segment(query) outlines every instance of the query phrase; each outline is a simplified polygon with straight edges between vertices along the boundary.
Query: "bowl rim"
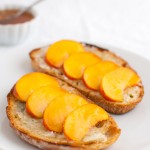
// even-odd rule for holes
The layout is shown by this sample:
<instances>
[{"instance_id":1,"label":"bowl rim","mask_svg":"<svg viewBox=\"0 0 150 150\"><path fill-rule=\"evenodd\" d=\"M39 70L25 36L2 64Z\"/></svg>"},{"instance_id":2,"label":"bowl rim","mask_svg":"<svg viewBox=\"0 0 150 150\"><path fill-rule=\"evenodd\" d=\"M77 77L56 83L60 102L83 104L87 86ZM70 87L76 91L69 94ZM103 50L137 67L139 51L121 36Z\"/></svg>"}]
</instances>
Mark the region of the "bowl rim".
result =
<instances>
[{"instance_id":1,"label":"bowl rim","mask_svg":"<svg viewBox=\"0 0 150 150\"><path fill-rule=\"evenodd\" d=\"M28 11L26 12L29 12L32 16L33 14L33 18L31 20L23 22L23 23L9 24L0 24L0 27L6 27L15 26L22 25L33 22L36 20L37 20L37 19L39 15L38 16L38 11L34 8L32 8ZM0 6L0 11L6 10L17 9L22 9L27 7L28 6L17 4L9 4L5 5L1 6L3 5Z\"/></svg>"}]
</instances>

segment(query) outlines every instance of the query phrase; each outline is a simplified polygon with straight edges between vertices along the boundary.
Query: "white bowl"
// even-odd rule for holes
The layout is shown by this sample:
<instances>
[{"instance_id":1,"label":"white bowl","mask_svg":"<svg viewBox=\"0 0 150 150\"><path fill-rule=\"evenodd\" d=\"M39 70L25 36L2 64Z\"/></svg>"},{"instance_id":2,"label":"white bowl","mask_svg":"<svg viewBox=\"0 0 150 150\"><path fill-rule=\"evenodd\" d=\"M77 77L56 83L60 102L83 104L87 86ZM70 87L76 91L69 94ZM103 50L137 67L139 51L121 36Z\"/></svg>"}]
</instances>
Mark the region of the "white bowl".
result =
<instances>
[{"instance_id":1,"label":"white bowl","mask_svg":"<svg viewBox=\"0 0 150 150\"><path fill-rule=\"evenodd\" d=\"M4 25L0 24L0 44L3 45L12 45L17 44L27 39L27 37L28 37L35 32L38 22L37 12L33 9L32 8L29 12L35 17L29 21L23 23L11 24L6 24ZM9 5L11 6L0 6L0 10L17 9L21 9L26 7L14 5Z\"/></svg>"}]
</instances>

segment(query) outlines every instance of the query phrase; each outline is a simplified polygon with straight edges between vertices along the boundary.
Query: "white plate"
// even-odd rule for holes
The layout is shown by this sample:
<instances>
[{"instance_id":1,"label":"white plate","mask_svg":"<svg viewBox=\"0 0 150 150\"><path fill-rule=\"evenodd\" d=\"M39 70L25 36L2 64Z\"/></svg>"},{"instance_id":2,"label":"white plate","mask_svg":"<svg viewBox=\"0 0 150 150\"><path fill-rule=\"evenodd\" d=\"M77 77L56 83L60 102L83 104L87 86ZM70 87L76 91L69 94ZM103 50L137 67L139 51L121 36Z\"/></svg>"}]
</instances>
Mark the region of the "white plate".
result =
<instances>
[{"instance_id":1,"label":"white plate","mask_svg":"<svg viewBox=\"0 0 150 150\"><path fill-rule=\"evenodd\" d=\"M135 54L113 48L111 49L124 58L129 62L131 66L135 68L142 78L145 89L145 95L142 102L133 110L126 114L122 115L113 115L122 131L121 135L117 142L107 149L108 150L149 150L150 148L150 91L147 90L150 89L150 61L147 60ZM0 71L1 69L0 78L0 149L9 150L24 150L28 149L32 150L37 149L32 146L21 140L18 137L9 126L9 123L5 111L7 103L6 96L9 91L16 81L24 74L28 72L33 71L30 64L30 60L28 56L29 50L24 49L10 51L6 53L0 61Z\"/></svg>"}]
</instances>

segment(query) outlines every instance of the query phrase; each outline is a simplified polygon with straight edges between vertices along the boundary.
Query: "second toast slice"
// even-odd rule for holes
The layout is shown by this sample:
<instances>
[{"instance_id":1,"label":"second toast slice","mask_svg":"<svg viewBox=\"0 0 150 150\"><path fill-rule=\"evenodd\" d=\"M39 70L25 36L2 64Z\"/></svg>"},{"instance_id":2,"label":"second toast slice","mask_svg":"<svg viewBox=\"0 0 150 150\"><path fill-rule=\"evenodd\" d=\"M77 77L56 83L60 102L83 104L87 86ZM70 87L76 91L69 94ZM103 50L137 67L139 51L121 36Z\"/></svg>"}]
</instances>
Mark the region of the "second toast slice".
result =
<instances>
[{"instance_id":1,"label":"second toast slice","mask_svg":"<svg viewBox=\"0 0 150 150\"><path fill-rule=\"evenodd\" d=\"M99 91L95 91L88 88L85 85L81 79L75 80L73 80L67 77L64 72L62 67L60 68L55 68L47 64L45 60L45 55L48 47L44 47L32 51L30 52L30 56L32 63L33 68L37 71L43 72L56 77L64 81L77 89L84 95L91 100L102 107L107 111L111 113L120 114L126 113L127 112L133 109L142 99L144 92L144 88L141 81L137 84L136 85L129 88L128 89L124 94L124 98L123 102L115 102L109 101L105 98L102 95ZM115 63L119 66L130 68L131 68L127 62L112 52L108 50L104 49L101 48L93 45L82 43L83 46L85 50L91 52L96 55L103 60L106 60L111 61ZM129 95L133 94L132 95L132 96Z\"/></svg>"}]
</instances>

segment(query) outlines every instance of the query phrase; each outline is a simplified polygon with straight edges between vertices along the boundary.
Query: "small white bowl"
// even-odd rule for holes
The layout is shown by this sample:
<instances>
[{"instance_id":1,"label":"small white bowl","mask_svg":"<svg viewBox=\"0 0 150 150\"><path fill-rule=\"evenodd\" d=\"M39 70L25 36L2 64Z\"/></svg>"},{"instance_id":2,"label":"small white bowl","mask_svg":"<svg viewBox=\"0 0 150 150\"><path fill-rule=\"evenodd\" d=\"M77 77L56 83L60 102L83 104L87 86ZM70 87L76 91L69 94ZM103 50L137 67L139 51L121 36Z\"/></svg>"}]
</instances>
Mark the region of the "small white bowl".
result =
<instances>
[{"instance_id":1,"label":"small white bowl","mask_svg":"<svg viewBox=\"0 0 150 150\"><path fill-rule=\"evenodd\" d=\"M27 39L27 37L28 37L35 32L38 22L37 13L34 9L33 9L32 9L28 12L32 14L34 18L29 21L23 22L25 23L10 24L6 24L4 25L0 24L0 44L3 45L12 45L17 44ZM0 10L6 10L15 9L19 9L19 10L26 7L14 5L9 5L11 6L0 6Z\"/></svg>"}]
</instances>

